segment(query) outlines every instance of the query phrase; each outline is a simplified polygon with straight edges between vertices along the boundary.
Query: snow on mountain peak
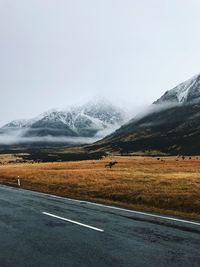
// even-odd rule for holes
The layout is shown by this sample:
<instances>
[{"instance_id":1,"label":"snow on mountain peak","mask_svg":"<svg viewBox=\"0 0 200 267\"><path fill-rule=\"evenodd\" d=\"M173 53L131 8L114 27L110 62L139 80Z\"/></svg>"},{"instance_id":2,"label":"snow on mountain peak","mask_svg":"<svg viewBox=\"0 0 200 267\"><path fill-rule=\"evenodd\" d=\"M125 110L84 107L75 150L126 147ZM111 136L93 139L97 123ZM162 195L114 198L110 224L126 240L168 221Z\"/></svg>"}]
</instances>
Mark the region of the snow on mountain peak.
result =
<instances>
[{"instance_id":1,"label":"snow on mountain peak","mask_svg":"<svg viewBox=\"0 0 200 267\"><path fill-rule=\"evenodd\" d=\"M23 119L19 120L15 120L9 123L2 127L4 128L8 127L10 128L14 127L13 128L15 127L22 128L26 126L29 121L30 120Z\"/></svg>"},{"instance_id":2,"label":"snow on mountain peak","mask_svg":"<svg viewBox=\"0 0 200 267\"><path fill-rule=\"evenodd\" d=\"M195 76L179 85L175 88L176 90L177 97L179 102L184 102L186 101L190 90L195 84L199 75L195 75Z\"/></svg>"},{"instance_id":3,"label":"snow on mountain peak","mask_svg":"<svg viewBox=\"0 0 200 267\"><path fill-rule=\"evenodd\" d=\"M84 105L76 107L72 107L65 110L53 109L43 113L36 117L32 119L28 120L22 120L14 121L4 126L3 128L13 128L17 129L22 128L27 130L26 135L30 136L31 135L37 136L50 135L57 136L55 135L71 136L75 136L92 137L98 135L101 131L102 135L104 131L111 131L121 126L125 121L126 116L124 112L107 101L97 99L99 100L91 101Z\"/></svg>"},{"instance_id":4,"label":"snow on mountain peak","mask_svg":"<svg viewBox=\"0 0 200 267\"><path fill-rule=\"evenodd\" d=\"M193 101L199 98L200 96L200 74L199 74L197 75L196 75L184 82L180 84L174 88L168 91L160 98L155 102L153 103L157 104L160 104L164 102L184 103Z\"/></svg>"}]
</instances>

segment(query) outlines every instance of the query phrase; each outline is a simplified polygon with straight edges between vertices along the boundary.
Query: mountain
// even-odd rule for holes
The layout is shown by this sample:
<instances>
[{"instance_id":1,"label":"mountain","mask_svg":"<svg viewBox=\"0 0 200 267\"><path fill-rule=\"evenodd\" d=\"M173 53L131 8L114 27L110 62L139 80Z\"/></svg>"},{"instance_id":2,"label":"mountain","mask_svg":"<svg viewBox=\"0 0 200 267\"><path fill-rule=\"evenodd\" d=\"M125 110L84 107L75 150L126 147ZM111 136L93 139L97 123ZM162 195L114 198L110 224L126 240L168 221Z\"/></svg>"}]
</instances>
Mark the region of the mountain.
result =
<instances>
[{"instance_id":1,"label":"mountain","mask_svg":"<svg viewBox=\"0 0 200 267\"><path fill-rule=\"evenodd\" d=\"M95 150L111 152L125 153L148 154L175 154L173 155L182 154L200 154L200 144L199 140L200 136L200 75L197 75L182 83L171 90L167 91L163 96L153 103L145 113L140 114L117 130L112 134L92 145L88 146L88 150Z\"/></svg>"},{"instance_id":2,"label":"mountain","mask_svg":"<svg viewBox=\"0 0 200 267\"><path fill-rule=\"evenodd\" d=\"M190 79L182 83L171 90L166 92L163 96L153 103L157 104L160 104L169 102L174 103L190 103L194 101L199 101L200 95L200 74L198 75L196 75Z\"/></svg>"},{"instance_id":3,"label":"mountain","mask_svg":"<svg viewBox=\"0 0 200 267\"><path fill-rule=\"evenodd\" d=\"M11 133L12 136L20 138L20 142L30 141L30 138L35 141L37 140L40 141L50 140L50 137L57 141L62 140L63 143L65 137L81 138L79 137L88 138L94 138L99 139L103 137L107 134L120 127L124 123L126 119L126 115L124 111L123 111L106 100L97 100L91 101L82 106L74 107L64 110L58 110L54 109L44 113L35 118L28 120L16 120L9 123L0 128L0 143L1 141L1 135L7 133Z\"/></svg>"}]
</instances>

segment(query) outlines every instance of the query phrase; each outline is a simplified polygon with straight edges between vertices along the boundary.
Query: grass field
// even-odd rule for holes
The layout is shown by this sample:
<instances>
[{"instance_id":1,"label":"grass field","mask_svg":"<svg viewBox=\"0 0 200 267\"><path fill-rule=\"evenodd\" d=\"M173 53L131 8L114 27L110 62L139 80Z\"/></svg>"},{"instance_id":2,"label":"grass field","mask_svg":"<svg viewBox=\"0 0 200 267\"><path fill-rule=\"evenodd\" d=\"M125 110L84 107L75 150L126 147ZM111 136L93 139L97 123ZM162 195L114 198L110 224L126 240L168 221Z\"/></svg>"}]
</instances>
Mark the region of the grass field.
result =
<instances>
[{"instance_id":1,"label":"grass field","mask_svg":"<svg viewBox=\"0 0 200 267\"><path fill-rule=\"evenodd\" d=\"M113 157L100 160L52 163L24 164L9 164L0 166L0 183L13 185L17 183L17 176L20 176L22 188L34 190L63 196L95 201L102 203L115 204L124 207L167 214L178 215L183 217L200 219L200 157L185 158L179 157L162 157L159 159L155 157ZM115 160L119 163L111 169L105 168L105 164Z\"/></svg>"}]
</instances>

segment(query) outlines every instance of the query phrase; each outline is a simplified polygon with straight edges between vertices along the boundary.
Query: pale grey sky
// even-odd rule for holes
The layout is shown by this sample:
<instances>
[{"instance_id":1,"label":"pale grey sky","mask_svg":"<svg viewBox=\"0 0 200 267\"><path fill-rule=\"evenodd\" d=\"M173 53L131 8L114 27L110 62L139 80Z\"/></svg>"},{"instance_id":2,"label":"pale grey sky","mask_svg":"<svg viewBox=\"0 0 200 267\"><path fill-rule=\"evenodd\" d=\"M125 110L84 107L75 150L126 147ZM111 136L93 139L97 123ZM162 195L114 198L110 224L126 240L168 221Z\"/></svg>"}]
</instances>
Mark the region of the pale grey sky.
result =
<instances>
[{"instance_id":1,"label":"pale grey sky","mask_svg":"<svg viewBox=\"0 0 200 267\"><path fill-rule=\"evenodd\" d=\"M0 111L0 125L17 118L29 118L55 107L63 108L76 103L84 102L96 96L104 96L121 106L132 108L149 104L166 91L181 82L200 72L200 0L71 0L0 0Z\"/></svg>"}]
</instances>

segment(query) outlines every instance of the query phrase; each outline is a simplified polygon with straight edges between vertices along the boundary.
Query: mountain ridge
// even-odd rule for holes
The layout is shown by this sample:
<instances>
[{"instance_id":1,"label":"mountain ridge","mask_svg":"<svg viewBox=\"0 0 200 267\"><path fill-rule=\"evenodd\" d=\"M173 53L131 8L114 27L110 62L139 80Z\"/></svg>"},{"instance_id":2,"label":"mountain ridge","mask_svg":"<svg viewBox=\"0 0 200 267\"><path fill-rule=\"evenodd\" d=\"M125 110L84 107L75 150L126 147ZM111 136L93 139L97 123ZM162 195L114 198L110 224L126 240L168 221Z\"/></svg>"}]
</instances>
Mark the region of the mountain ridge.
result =
<instances>
[{"instance_id":1,"label":"mountain ridge","mask_svg":"<svg viewBox=\"0 0 200 267\"><path fill-rule=\"evenodd\" d=\"M168 91L165 92L159 99L154 102L154 104L160 104L164 102L184 103L191 102L197 100L197 98L200 98L200 74L198 74L183 82L172 89Z\"/></svg>"},{"instance_id":2,"label":"mountain ridge","mask_svg":"<svg viewBox=\"0 0 200 267\"><path fill-rule=\"evenodd\" d=\"M38 137L36 138L48 136L57 137L83 137L90 138L95 137L99 138L103 137L108 133L121 126L125 121L127 116L125 112L119 108L115 106L108 101L102 100L91 101L83 105L75 107L71 107L63 110L53 109L43 113L33 119L19 120L12 121L0 128L0 132L8 132L9 130L13 132L21 131L20 138Z\"/></svg>"},{"instance_id":3,"label":"mountain ridge","mask_svg":"<svg viewBox=\"0 0 200 267\"><path fill-rule=\"evenodd\" d=\"M200 132L200 74L194 76L190 79L182 83L170 90L166 92L157 100L156 100L144 114L139 114L134 118L118 129L115 132L94 144L88 146L88 150L99 151L123 153L150 154L171 154L175 155L180 154L200 154L200 146L199 142Z\"/></svg>"}]
</instances>

